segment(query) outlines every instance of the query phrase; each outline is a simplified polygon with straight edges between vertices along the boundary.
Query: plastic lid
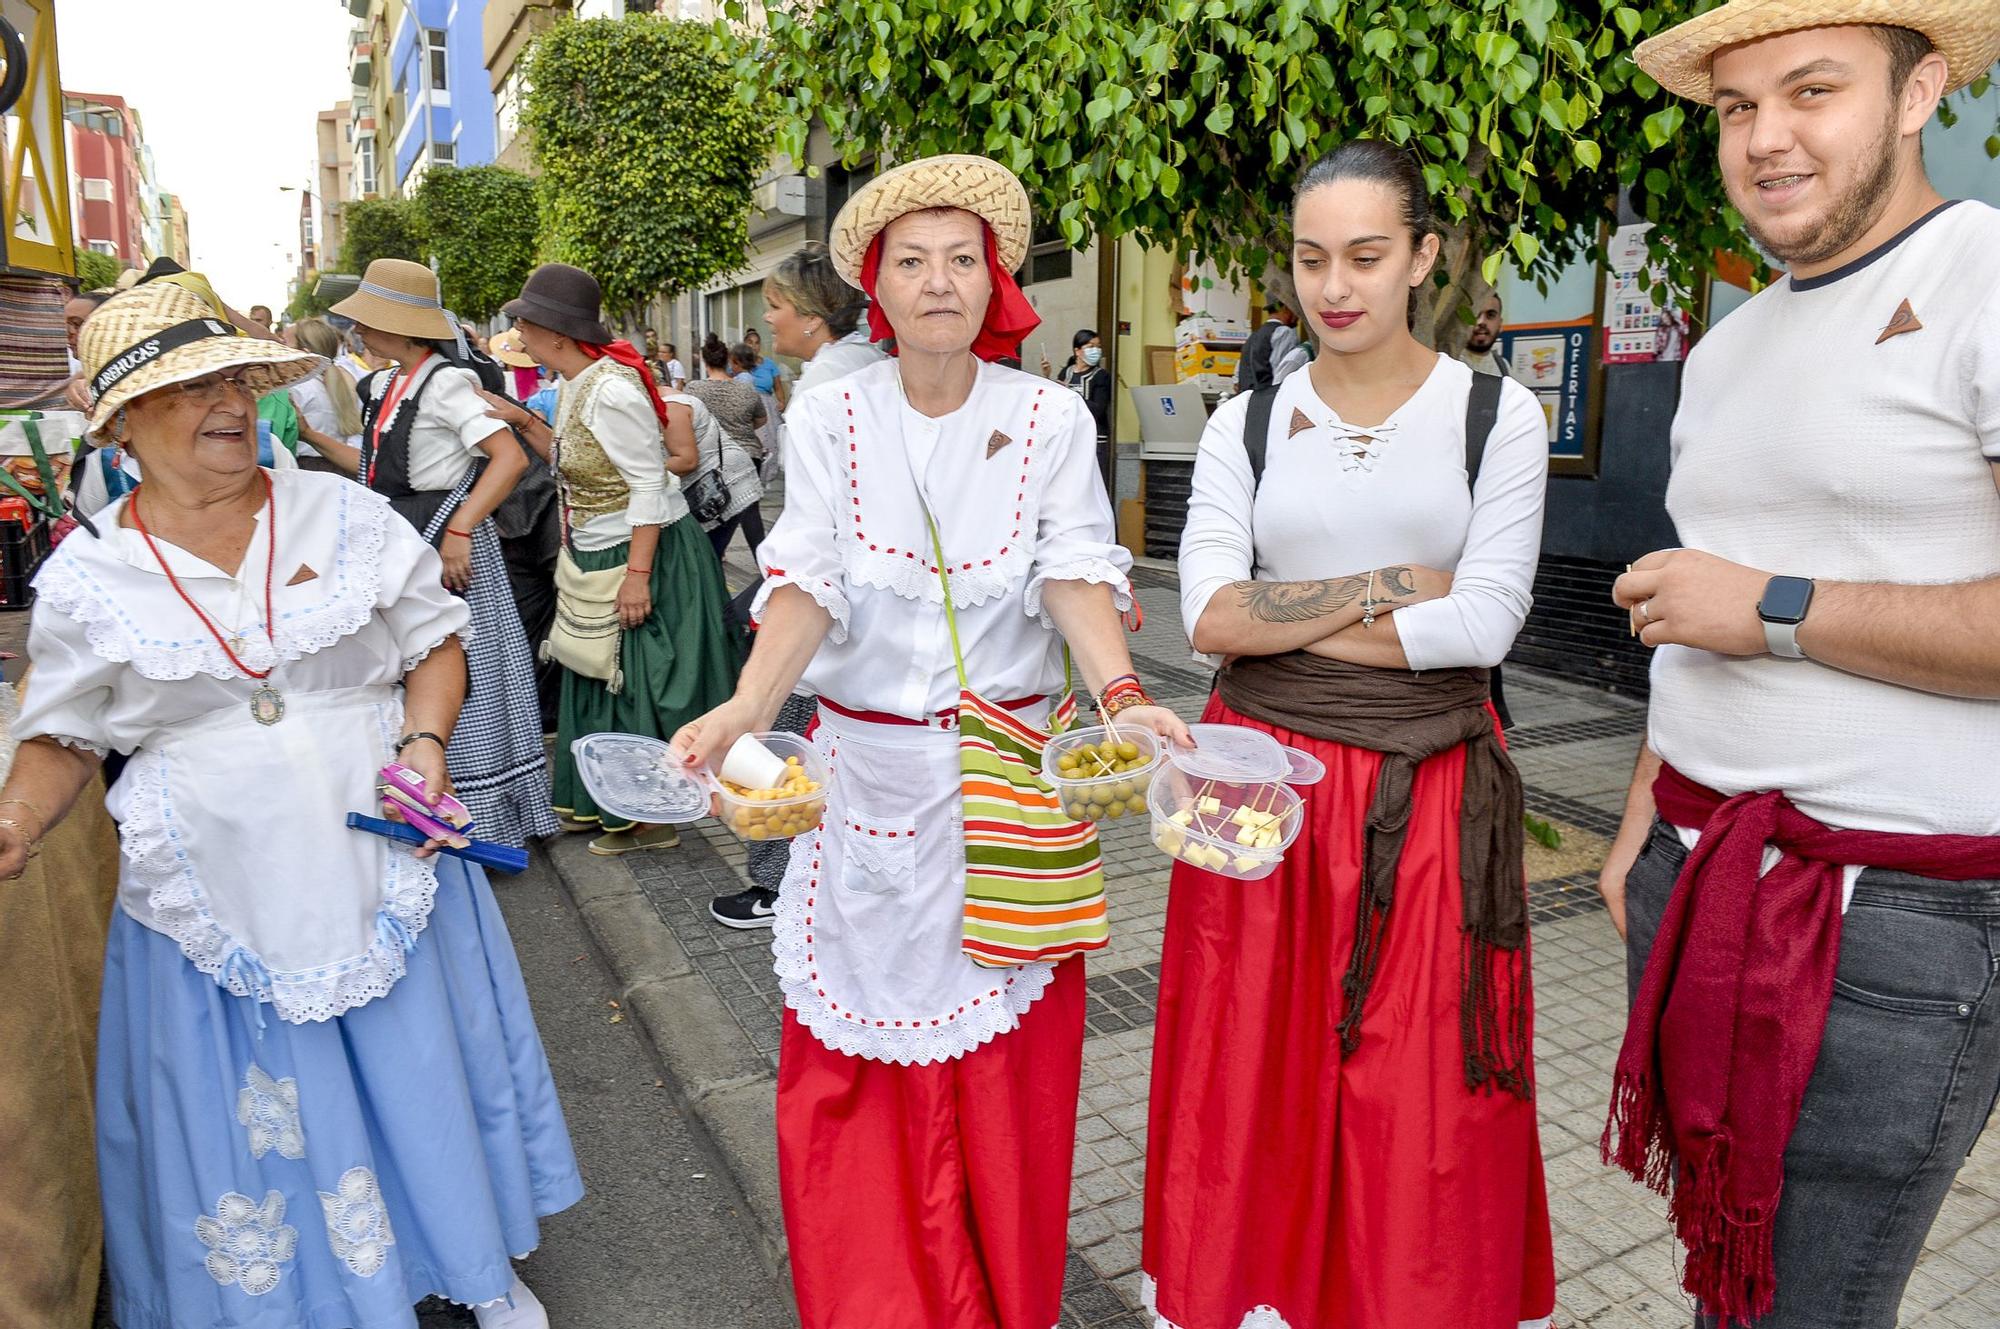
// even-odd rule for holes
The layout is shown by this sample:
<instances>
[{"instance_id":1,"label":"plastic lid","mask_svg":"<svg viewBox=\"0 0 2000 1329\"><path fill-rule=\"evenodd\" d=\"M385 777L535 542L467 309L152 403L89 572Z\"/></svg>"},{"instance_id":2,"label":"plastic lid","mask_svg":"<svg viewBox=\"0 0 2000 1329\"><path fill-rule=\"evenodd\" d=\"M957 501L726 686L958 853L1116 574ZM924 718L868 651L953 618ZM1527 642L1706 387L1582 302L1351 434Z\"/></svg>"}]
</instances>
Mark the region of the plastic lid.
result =
<instances>
[{"instance_id":1,"label":"plastic lid","mask_svg":"<svg viewBox=\"0 0 2000 1329\"><path fill-rule=\"evenodd\" d=\"M1197 745L1193 750L1172 745L1169 749L1170 759L1192 778L1237 783L1284 781L1291 771L1291 764L1285 755L1286 749L1267 733L1235 725L1217 724L1193 724L1188 727Z\"/></svg>"},{"instance_id":2,"label":"plastic lid","mask_svg":"<svg viewBox=\"0 0 2000 1329\"><path fill-rule=\"evenodd\" d=\"M708 815L711 791L705 782L682 764L681 758L665 742L647 737L615 733L601 733L583 736L572 743L578 774L600 809L621 818L652 824L688 824Z\"/></svg>"},{"instance_id":3,"label":"plastic lid","mask_svg":"<svg viewBox=\"0 0 2000 1329\"><path fill-rule=\"evenodd\" d=\"M1169 759L1194 779L1221 781L1231 783L1263 783L1312 784L1324 777L1325 766L1311 755L1283 745L1264 732L1228 724L1195 724L1188 726L1197 746L1193 749L1169 747Z\"/></svg>"}]
</instances>

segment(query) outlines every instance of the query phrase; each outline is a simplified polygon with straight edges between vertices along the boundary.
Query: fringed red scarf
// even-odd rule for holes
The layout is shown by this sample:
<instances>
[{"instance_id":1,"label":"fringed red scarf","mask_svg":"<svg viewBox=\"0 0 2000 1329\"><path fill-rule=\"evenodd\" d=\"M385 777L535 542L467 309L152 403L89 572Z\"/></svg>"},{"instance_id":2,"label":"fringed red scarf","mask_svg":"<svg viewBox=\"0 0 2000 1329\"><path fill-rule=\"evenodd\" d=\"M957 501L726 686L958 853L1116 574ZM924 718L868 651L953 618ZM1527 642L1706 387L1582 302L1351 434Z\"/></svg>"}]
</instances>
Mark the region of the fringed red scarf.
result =
<instances>
[{"instance_id":1,"label":"fringed red scarf","mask_svg":"<svg viewBox=\"0 0 2000 1329\"><path fill-rule=\"evenodd\" d=\"M653 376L643 356L629 341L621 339L610 343L602 344L577 341L576 345L593 361L605 357L636 371L662 428L663 436L668 424L667 408L657 389Z\"/></svg>"},{"instance_id":2,"label":"fringed red scarf","mask_svg":"<svg viewBox=\"0 0 2000 1329\"><path fill-rule=\"evenodd\" d=\"M991 227L982 223L987 266L994 291L980 329L970 350L980 360L991 361L1006 357L1017 358L1022 340L1039 325L1041 320L1011 275L999 263L996 240ZM872 341L891 343L890 355L896 353L893 346L895 332L875 295L881 259L883 236L879 232L869 246L860 274L862 288L869 296L868 322Z\"/></svg>"},{"instance_id":3,"label":"fringed red scarf","mask_svg":"<svg viewBox=\"0 0 2000 1329\"><path fill-rule=\"evenodd\" d=\"M1672 825L1700 830L1700 841L1676 884L1650 952L1616 1069L1609 1120L1601 1144L1604 1159L1661 1194L1671 1193L1670 1218L1688 1254L1682 1285L1724 1329L1750 1324L1773 1308L1776 1285L1771 1242L1783 1186L1783 1157L1821 1048L1841 945L1842 865L1867 865L1953 881L2000 876L2000 837L1930 836L1835 830L1814 821L1777 791L1725 797L1664 766L1653 790L1660 816ZM1759 874L1767 844L1781 853L1771 871Z\"/></svg>"}]
</instances>

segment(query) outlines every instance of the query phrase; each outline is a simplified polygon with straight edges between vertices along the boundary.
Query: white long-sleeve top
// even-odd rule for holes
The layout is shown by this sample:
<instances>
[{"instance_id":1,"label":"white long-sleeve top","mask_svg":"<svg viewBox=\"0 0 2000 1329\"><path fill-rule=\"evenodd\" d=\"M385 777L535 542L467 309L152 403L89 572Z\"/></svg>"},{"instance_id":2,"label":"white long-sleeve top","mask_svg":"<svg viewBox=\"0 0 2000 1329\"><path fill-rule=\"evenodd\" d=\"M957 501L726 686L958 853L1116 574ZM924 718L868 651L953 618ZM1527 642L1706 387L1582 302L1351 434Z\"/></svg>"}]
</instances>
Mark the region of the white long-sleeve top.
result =
<instances>
[{"instance_id":1,"label":"white long-sleeve top","mask_svg":"<svg viewBox=\"0 0 2000 1329\"><path fill-rule=\"evenodd\" d=\"M990 699L1002 701L1055 692L1064 680L1060 639L1042 612L1042 590L1049 581L1078 580L1112 585L1120 609L1130 607L1129 553L1115 543L1112 513L1096 464L1094 423L1081 398L1038 377L990 364L982 365L967 403L942 418L925 417L905 403L893 362L883 362L795 394L785 419L788 442L786 507L759 552L766 580L752 611L759 617L776 587L796 584L832 615L833 628L806 672L804 686L848 708L919 718L955 708L959 688L938 573L923 510L927 501L939 525L971 687Z\"/></svg>"},{"instance_id":2,"label":"white long-sleeve top","mask_svg":"<svg viewBox=\"0 0 2000 1329\"><path fill-rule=\"evenodd\" d=\"M1384 422L1365 429L1347 425L1317 393L1307 372L1291 374L1278 385L1262 484L1254 486L1244 437L1249 395L1235 397L1215 411L1200 442L1179 558L1183 620L1190 635L1213 594L1242 580L1301 581L1345 576L1395 564L1420 565L1455 574L1449 596L1395 610L1396 629L1411 668L1490 667L1504 659L1531 606L1546 494L1547 426L1541 407L1526 387L1507 381L1474 492L1467 486L1465 420L1473 371L1442 355L1420 389Z\"/></svg>"},{"instance_id":3,"label":"white long-sleeve top","mask_svg":"<svg viewBox=\"0 0 2000 1329\"><path fill-rule=\"evenodd\" d=\"M554 427L560 456L560 438L570 426L581 403L585 417L574 421L587 428L628 488L627 507L588 518L572 527L571 536L579 552L600 552L628 542L636 525L666 526L688 513L678 479L668 471L660 422L636 374L617 372L621 367L607 356L592 362L573 379L559 382ZM665 393L663 399L692 407L698 404L684 394ZM568 504L567 482L558 468L559 483L564 486L563 503Z\"/></svg>"}]
</instances>

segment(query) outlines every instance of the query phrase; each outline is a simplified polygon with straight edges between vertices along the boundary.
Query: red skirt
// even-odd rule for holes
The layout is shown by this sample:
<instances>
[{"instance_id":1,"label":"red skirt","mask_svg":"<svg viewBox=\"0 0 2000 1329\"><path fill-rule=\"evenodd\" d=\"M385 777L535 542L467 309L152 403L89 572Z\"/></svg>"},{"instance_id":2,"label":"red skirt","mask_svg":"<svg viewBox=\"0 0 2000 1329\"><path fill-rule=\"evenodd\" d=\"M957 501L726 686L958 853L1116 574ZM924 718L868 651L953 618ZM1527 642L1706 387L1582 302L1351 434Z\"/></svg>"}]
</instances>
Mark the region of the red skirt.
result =
<instances>
[{"instance_id":1,"label":"red skirt","mask_svg":"<svg viewBox=\"0 0 2000 1329\"><path fill-rule=\"evenodd\" d=\"M1084 1030L1084 964L1079 960L1058 964L1052 982L1014 1030L953 1061L905 1066L848 1055L826 1047L787 1010L783 1016L777 1096L780 1183L795 1294L803 1329L1050 1329L1059 1319Z\"/></svg>"},{"instance_id":2,"label":"red skirt","mask_svg":"<svg viewBox=\"0 0 2000 1329\"><path fill-rule=\"evenodd\" d=\"M1535 1106L1510 1095L1467 1090L1461 1048L1458 830L1464 759L1459 748L1421 766L1383 954L1353 1055L1340 1057L1336 1032L1357 924L1364 821L1381 755L1298 735L1239 716L1213 697L1204 718L1259 729L1324 761L1327 778L1304 790L1306 826L1274 876L1245 883L1176 864L1168 910L1151 1091L1143 1261L1150 1307L1174 1329L1418 1329L1513 1329L1551 1316L1555 1299L1552 1247Z\"/></svg>"}]
</instances>

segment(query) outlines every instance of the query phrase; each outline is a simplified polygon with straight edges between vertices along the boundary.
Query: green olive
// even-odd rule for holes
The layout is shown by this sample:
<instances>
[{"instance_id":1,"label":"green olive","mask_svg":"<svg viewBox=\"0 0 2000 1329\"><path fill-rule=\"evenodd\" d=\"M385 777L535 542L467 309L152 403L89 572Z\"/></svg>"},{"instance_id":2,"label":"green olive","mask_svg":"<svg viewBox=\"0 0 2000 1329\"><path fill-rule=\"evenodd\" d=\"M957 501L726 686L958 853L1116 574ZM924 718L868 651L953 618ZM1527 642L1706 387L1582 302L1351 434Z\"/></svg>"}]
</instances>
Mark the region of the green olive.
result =
<instances>
[{"instance_id":1,"label":"green olive","mask_svg":"<svg viewBox=\"0 0 2000 1329\"><path fill-rule=\"evenodd\" d=\"M1114 802L1105 807L1103 814L1106 818L1115 819L1122 818L1125 814L1126 808L1122 802Z\"/></svg>"},{"instance_id":2,"label":"green olive","mask_svg":"<svg viewBox=\"0 0 2000 1329\"><path fill-rule=\"evenodd\" d=\"M1141 751L1138 745L1130 741L1125 741L1117 744L1117 755L1128 762L1137 760L1141 756Z\"/></svg>"}]
</instances>

